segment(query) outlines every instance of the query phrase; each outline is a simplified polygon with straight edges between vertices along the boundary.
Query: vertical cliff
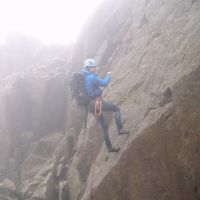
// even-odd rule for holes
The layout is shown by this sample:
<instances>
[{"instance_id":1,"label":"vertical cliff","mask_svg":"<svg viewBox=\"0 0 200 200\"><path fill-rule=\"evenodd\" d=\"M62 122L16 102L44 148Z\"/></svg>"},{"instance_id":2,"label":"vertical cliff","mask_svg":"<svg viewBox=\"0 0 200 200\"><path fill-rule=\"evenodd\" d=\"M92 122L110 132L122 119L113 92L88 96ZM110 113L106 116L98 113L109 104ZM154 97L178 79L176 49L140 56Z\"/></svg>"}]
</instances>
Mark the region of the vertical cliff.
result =
<instances>
[{"instance_id":1,"label":"vertical cliff","mask_svg":"<svg viewBox=\"0 0 200 200\"><path fill-rule=\"evenodd\" d=\"M79 162L91 163L91 167L87 181L86 189L82 199L181 199L199 199L199 193L199 158L198 145L199 135L199 79L200 61L199 56L200 50L199 1L130 1L110 1L110 7L102 8L88 27L81 39L81 44L74 56L82 55L81 59L95 56L101 65L105 65L107 70L111 70L113 77L111 84L104 92L104 98L114 101L121 107L124 124L132 133L128 136L117 136L113 121L110 124L110 136L115 146L121 146L120 154L107 155L104 145L100 151L94 146L99 144L94 138L88 139L88 145L84 145L87 150L91 144L92 153L86 154L85 159ZM92 136L100 134L101 130L92 130ZM77 191L70 190L73 196ZM71 199L80 199L77 195ZM90 157L95 158L95 162L91 161Z\"/></svg>"},{"instance_id":2,"label":"vertical cliff","mask_svg":"<svg viewBox=\"0 0 200 200\"><path fill-rule=\"evenodd\" d=\"M200 176L199 172L200 162L200 55L200 2L196 0L168 0L111 0L105 2L90 20L83 31L77 43L66 57L65 62L57 60L48 64L48 68L36 68L11 78L4 80L1 85L0 125L1 129L0 161L0 195L1 199L48 200L62 200L66 199L75 200L120 200L124 199L129 200L166 200L170 199L179 200L200 200ZM106 115L109 122L109 132L113 144L120 147L120 153L107 153L102 137L101 129L91 114L88 119L87 128L83 130L84 116L84 110L71 101L69 89L67 83L72 72L79 70L82 65L84 59L93 56L101 67L101 76L107 71L112 71L112 80L110 84L104 91L103 98L113 101L121 108L123 123L126 128L130 130L130 135L118 136L114 122L110 114ZM65 64L65 73L62 71ZM53 68L61 65L61 68Z\"/></svg>"}]
</instances>

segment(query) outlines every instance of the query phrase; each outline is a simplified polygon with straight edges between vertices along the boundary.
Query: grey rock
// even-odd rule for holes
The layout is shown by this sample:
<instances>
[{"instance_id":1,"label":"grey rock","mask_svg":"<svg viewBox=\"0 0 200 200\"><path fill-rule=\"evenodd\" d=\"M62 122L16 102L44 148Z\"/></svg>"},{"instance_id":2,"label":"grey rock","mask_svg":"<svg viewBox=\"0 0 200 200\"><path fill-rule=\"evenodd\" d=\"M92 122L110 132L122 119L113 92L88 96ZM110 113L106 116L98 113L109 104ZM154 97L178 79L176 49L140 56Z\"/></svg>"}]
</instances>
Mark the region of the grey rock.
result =
<instances>
[{"instance_id":1,"label":"grey rock","mask_svg":"<svg viewBox=\"0 0 200 200\"><path fill-rule=\"evenodd\" d=\"M200 94L200 42L199 35L200 1L160 0L111 0L104 3L87 25L76 45L64 59L61 55L62 50L51 59L53 53L44 56L45 62L40 62L36 65L32 64L27 69L0 80L0 187L0 199L49 200L86 200L90 199L101 200L120 199L133 200L163 200L173 199L177 200L200 199L199 186L199 171L200 165L199 154L200 138L199 134ZM80 69L83 61L87 57L95 57L101 67L100 76L104 75L107 71L112 71L112 79L109 85L104 90L103 98L114 101L121 109L123 125L131 131L129 135L119 137L112 116L104 113L109 125L109 132L112 143L120 148L120 152L116 154L108 154L103 142L102 131L93 116L89 114L87 128L83 130L84 108L79 107L70 100L70 95L65 78L70 77L71 73ZM5 187L4 179L10 179L10 184ZM67 65L67 73L63 74L64 65Z\"/></svg>"}]
</instances>

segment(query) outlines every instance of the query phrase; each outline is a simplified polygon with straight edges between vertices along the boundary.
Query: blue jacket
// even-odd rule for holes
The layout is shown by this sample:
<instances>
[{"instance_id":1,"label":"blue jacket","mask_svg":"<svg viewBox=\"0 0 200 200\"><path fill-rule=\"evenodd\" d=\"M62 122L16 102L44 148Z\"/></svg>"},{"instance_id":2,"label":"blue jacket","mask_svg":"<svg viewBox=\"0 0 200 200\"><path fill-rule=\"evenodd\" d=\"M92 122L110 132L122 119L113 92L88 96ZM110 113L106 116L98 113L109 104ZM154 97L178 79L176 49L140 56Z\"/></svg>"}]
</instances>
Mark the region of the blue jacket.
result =
<instances>
[{"instance_id":1,"label":"blue jacket","mask_svg":"<svg viewBox=\"0 0 200 200\"><path fill-rule=\"evenodd\" d=\"M81 71L81 73L83 73L85 77L85 88L88 95L89 96L93 98L98 97L96 96L101 96L102 94L101 86L102 87L103 87L107 86L111 79L111 77L110 75L106 75L103 79L100 79L96 73L91 72L84 68Z\"/></svg>"}]
</instances>

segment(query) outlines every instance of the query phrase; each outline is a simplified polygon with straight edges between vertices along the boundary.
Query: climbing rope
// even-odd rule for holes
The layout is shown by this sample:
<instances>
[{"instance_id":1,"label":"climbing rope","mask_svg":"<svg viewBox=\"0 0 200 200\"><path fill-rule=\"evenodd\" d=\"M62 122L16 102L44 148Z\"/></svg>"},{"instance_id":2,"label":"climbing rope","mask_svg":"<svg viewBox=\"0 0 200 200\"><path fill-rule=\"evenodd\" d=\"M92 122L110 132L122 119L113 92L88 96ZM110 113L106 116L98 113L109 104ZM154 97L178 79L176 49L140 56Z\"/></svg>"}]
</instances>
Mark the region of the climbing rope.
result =
<instances>
[{"instance_id":1,"label":"climbing rope","mask_svg":"<svg viewBox=\"0 0 200 200\"><path fill-rule=\"evenodd\" d=\"M94 143L92 141L92 146L91 150L92 150L91 156L91 160L93 163L91 167L91 176L89 186L89 196L88 200L92 200L93 199L93 195L95 190L94 184L96 169L96 164L95 159L96 161L95 157L97 154L97 149ZM100 108L100 113L101 111L101 106ZM97 120L96 123L95 128L97 124Z\"/></svg>"},{"instance_id":2,"label":"climbing rope","mask_svg":"<svg viewBox=\"0 0 200 200\"><path fill-rule=\"evenodd\" d=\"M95 167L96 169L95 163L93 166L92 164L91 171L91 176L90 185L89 189L90 187L89 192L89 200L92 200L93 199L94 189L94 185L95 171Z\"/></svg>"},{"instance_id":3,"label":"climbing rope","mask_svg":"<svg viewBox=\"0 0 200 200\"><path fill-rule=\"evenodd\" d=\"M94 190L95 192L94 182L96 170L95 155L97 155L96 153L97 149L96 149L94 144L92 144L92 152L91 157L92 157L91 159L93 163L91 167L91 176L89 190L89 199L87 200L92 200L93 198ZM95 104L95 114L94 112L96 119L101 115L102 111L102 101L101 97L96 97ZM96 122L97 124L97 119ZM96 125L95 126L96 128Z\"/></svg>"}]
</instances>

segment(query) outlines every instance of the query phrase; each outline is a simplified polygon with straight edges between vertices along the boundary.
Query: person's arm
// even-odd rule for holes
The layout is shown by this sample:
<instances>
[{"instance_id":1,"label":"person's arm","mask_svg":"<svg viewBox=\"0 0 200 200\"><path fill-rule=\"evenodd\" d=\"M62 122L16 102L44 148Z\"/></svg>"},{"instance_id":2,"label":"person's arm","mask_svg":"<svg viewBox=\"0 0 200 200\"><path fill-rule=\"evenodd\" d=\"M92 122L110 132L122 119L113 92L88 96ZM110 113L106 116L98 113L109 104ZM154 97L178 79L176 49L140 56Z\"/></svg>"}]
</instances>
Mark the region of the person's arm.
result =
<instances>
[{"instance_id":1,"label":"person's arm","mask_svg":"<svg viewBox=\"0 0 200 200\"><path fill-rule=\"evenodd\" d=\"M104 78L105 79L101 79L97 76L95 76L94 81L94 83L98 85L103 87L107 86L111 79L111 77L108 73Z\"/></svg>"}]
</instances>

